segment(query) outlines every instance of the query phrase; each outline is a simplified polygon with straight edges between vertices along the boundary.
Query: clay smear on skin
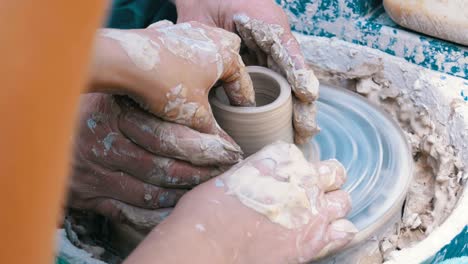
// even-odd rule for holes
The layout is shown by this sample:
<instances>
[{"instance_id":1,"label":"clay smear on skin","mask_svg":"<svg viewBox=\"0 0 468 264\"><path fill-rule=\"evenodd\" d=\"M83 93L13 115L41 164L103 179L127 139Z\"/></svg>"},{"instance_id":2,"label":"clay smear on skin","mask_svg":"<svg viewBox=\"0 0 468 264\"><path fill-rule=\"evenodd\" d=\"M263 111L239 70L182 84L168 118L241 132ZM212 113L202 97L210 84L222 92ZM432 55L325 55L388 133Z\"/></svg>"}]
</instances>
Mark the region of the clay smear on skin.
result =
<instances>
[{"instance_id":1,"label":"clay smear on skin","mask_svg":"<svg viewBox=\"0 0 468 264\"><path fill-rule=\"evenodd\" d=\"M201 125L206 123L208 117L209 119L210 114L206 108L198 103L192 102L187 101L187 96L188 90L183 84L179 84L171 89L166 94L166 104L164 107L163 112L165 119L173 122L191 127L197 128Z\"/></svg>"},{"instance_id":2,"label":"clay smear on skin","mask_svg":"<svg viewBox=\"0 0 468 264\"><path fill-rule=\"evenodd\" d=\"M194 137L194 135L187 137L178 137L176 132L171 129L180 129L176 126L173 126L169 123L163 123L158 125L158 136L165 138L161 141L160 150L164 153L169 153L174 158L187 161L195 165L214 165L212 163L231 164L237 161L241 158L241 152L240 148L234 146L224 139L217 135L205 134L201 137ZM192 175L199 179L200 175ZM163 167L162 169L168 169Z\"/></svg>"},{"instance_id":3,"label":"clay smear on skin","mask_svg":"<svg viewBox=\"0 0 468 264\"><path fill-rule=\"evenodd\" d=\"M208 66L203 64L203 62L212 63L216 63L217 69L217 79L220 77L223 71L223 61L218 47L214 42L207 34L205 30L201 28L193 27L188 23L183 23L165 27L155 27L155 31L161 33L160 40L163 45L172 53L177 56L179 56L201 66Z\"/></svg>"},{"instance_id":4,"label":"clay smear on skin","mask_svg":"<svg viewBox=\"0 0 468 264\"><path fill-rule=\"evenodd\" d=\"M136 66L143 70L148 71L154 68L156 64L160 62L159 54L160 46L155 42L149 38L136 33L120 30L106 29L100 31L100 35L109 38L113 39L118 41L120 45L124 50L132 61Z\"/></svg>"},{"instance_id":5,"label":"clay smear on skin","mask_svg":"<svg viewBox=\"0 0 468 264\"><path fill-rule=\"evenodd\" d=\"M166 95L167 102L163 110L165 115L173 121L177 123L190 125L200 107L198 103L192 102L187 102L186 96L187 90L182 84L180 84L170 89L170 90Z\"/></svg>"},{"instance_id":6,"label":"clay smear on skin","mask_svg":"<svg viewBox=\"0 0 468 264\"><path fill-rule=\"evenodd\" d=\"M228 189L227 193L235 196L245 205L266 216L273 222L290 229L294 228L298 228L308 223L311 218L319 213L316 207L313 192L318 190L315 185L307 186L303 183L313 181L311 177L313 171L310 165L303 156L301 151L293 145L283 143L278 145L269 146L247 160L242 164L235 167L226 173L223 177L224 182Z\"/></svg>"},{"instance_id":7,"label":"clay smear on skin","mask_svg":"<svg viewBox=\"0 0 468 264\"><path fill-rule=\"evenodd\" d=\"M162 150L164 150L171 154L174 158L189 161L195 165L212 165L214 161L224 164L230 164L237 161L241 158L240 150L222 138L216 135L205 134L203 138L177 138L174 133L168 133L165 139L160 146ZM199 175L195 175L192 177L196 177Z\"/></svg>"},{"instance_id":8,"label":"clay smear on skin","mask_svg":"<svg viewBox=\"0 0 468 264\"><path fill-rule=\"evenodd\" d=\"M385 87L384 81L375 77L371 79L362 79L357 84L357 92L366 96L373 102L378 104L398 120L411 144L415 159L415 178L410 187L403 212L402 221L396 234L392 234L385 239L387 248L383 248L384 254L390 251L389 249L404 248L424 238L436 227L440 225L454 208L457 200L456 195L461 189L459 169L461 165L455 155L455 151L451 146L447 146L445 140L437 134L433 123L429 119L426 110L416 108L410 100L400 95L398 91L392 91L389 87ZM385 94L385 100L381 100L383 94ZM383 86L386 91L382 91Z\"/></svg>"}]
</instances>

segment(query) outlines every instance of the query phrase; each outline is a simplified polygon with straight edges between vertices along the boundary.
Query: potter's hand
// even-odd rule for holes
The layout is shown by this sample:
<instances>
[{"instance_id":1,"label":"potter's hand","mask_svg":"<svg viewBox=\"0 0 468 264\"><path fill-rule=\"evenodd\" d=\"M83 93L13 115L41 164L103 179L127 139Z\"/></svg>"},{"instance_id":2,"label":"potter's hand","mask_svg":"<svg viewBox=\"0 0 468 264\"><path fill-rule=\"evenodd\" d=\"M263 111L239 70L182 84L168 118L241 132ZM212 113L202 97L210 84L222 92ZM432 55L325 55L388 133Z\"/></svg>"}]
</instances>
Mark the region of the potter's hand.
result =
<instances>
[{"instance_id":1,"label":"potter's hand","mask_svg":"<svg viewBox=\"0 0 468 264\"><path fill-rule=\"evenodd\" d=\"M294 117L295 139L296 143L303 143L318 131L316 120L316 107L314 102L318 96L318 81L312 70L308 68L297 41L291 33L287 17L282 9L272 0L231 0L223 1L201 0L176 0L178 16L178 22L182 22L194 20L210 25L220 27L233 32L237 31L248 48L250 52L256 56L256 64L269 67L285 75L292 88L295 95L294 106Z\"/></svg>"},{"instance_id":2,"label":"potter's hand","mask_svg":"<svg viewBox=\"0 0 468 264\"><path fill-rule=\"evenodd\" d=\"M229 142L216 135L203 134L184 126L164 121L141 110L127 98L117 97L105 94L89 94L81 96L79 128L74 141L74 156L73 160L70 202L70 207L93 210L115 220L129 222L140 227L152 227L168 214L168 210L163 208L173 207L184 191L214 176L219 175L222 171L216 166L233 164L239 160L241 156Z\"/></svg>"},{"instance_id":3,"label":"potter's hand","mask_svg":"<svg viewBox=\"0 0 468 264\"><path fill-rule=\"evenodd\" d=\"M185 23L174 25L166 20L150 25L147 29L129 30L105 29L100 31L96 44L95 58L92 69L92 90L109 92L129 95L148 111L165 120L188 126L203 133L218 134L229 139L216 124L208 103L208 92L218 80L222 81L232 105L248 106L254 104L254 94L250 78L238 53L240 46L240 39L237 35L218 28L213 28L197 22Z\"/></svg>"},{"instance_id":4,"label":"potter's hand","mask_svg":"<svg viewBox=\"0 0 468 264\"><path fill-rule=\"evenodd\" d=\"M306 161L297 147L283 143L276 143L265 148L235 166L220 176L197 187L185 195L169 217L152 231L149 236L128 259L128 263L152 263L156 258L162 263L294 263L310 261L340 248L349 242L357 231L351 222L343 219L350 209L350 199L347 193L339 189L345 181L345 170L337 161L325 161L311 164Z\"/></svg>"}]
</instances>

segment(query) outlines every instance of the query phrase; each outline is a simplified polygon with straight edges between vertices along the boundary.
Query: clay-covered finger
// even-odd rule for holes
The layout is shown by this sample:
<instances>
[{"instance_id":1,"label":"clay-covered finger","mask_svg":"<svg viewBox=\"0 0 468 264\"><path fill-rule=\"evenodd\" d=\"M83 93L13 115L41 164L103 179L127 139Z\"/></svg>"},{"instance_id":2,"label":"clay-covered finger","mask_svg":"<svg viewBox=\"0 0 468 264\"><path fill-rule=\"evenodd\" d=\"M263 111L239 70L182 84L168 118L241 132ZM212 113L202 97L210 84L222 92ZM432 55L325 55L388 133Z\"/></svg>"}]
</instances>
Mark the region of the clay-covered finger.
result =
<instances>
[{"instance_id":1,"label":"clay-covered finger","mask_svg":"<svg viewBox=\"0 0 468 264\"><path fill-rule=\"evenodd\" d=\"M230 41L229 47L224 47L222 56L223 58L223 74L219 77L223 82L223 86L231 105L240 106L255 106L255 94L250 76L247 72L244 62L239 54L240 46L240 40L238 36L234 35L236 37Z\"/></svg>"},{"instance_id":2,"label":"clay-covered finger","mask_svg":"<svg viewBox=\"0 0 468 264\"><path fill-rule=\"evenodd\" d=\"M257 45L255 41L252 36L251 31L250 29L244 27L242 21L242 16L236 15L235 15L233 20L237 31L242 40L249 50L250 52L254 53L257 59L257 61L258 65L263 66L267 65L266 55Z\"/></svg>"},{"instance_id":3,"label":"clay-covered finger","mask_svg":"<svg viewBox=\"0 0 468 264\"><path fill-rule=\"evenodd\" d=\"M160 223L168 217L171 212L172 212L173 208L167 208L154 210L139 208L122 202L117 200L111 199L101 198L96 200L92 202L95 204L93 209L100 214L105 216L116 222L129 224L139 228L150 229L154 227Z\"/></svg>"},{"instance_id":4,"label":"clay-covered finger","mask_svg":"<svg viewBox=\"0 0 468 264\"><path fill-rule=\"evenodd\" d=\"M318 259L337 251L345 246L353 239L355 235L358 231L354 225L349 221L345 219L340 219L333 222L328 226L326 235L328 242L322 249L313 259Z\"/></svg>"},{"instance_id":5,"label":"clay-covered finger","mask_svg":"<svg viewBox=\"0 0 468 264\"><path fill-rule=\"evenodd\" d=\"M328 192L340 189L346 181L346 173L345 169L341 163L334 159L330 159L332 160L327 160L323 161L313 164L314 168L315 167L318 179L318 185L326 192Z\"/></svg>"},{"instance_id":6,"label":"clay-covered finger","mask_svg":"<svg viewBox=\"0 0 468 264\"><path fill-rule=\"evenodd\" d=\"M134 111L126 111L119 117L119 128L125 135L154 154L184 160L196 165L228 165L233 164L240 160L242 156L242 152L239 146L232 143L222 138L221 136L201 133L182 125L163 121L145 112L136 110Z\"/></svg>"},{"instance_id":7,"label":"clay-covered finger","mask_svg":"<svg viewBox=\"0 0 468 264\"><path fill-rule=\"evenodd\" d=\"M338 219L343 218L350 212L351 208L351 199L349 195L346 191L340 190L336 190L338 191L329 192L325 194L326 206L327 214L330 220L332 221Z\"/></svg>"},{"instance_id":8,"label":"clay-covered finger","mask_svg":"<svg viewBox=\"0 0 468 264\"><path fill-rule=\"evenodd\" d=\"M218 167L196 166L184 161L161 157L156 157L152 159L152 166L144 168L135 169L134 175L138 174L145 182L158 186L168 188L192 188L210 179L219 175L224 171Z\"/></svg>"},{"instance_id":9,"label":"clay-covered finger","mask_svg":"<svg viewBox=\"0 0 468 264\"><path fill-rule=\"evenodd\" d=\"M311 102L317 99L318 95L318 80L311 69L308 68L301 53L299 45L290 31L276 24L270 24L260 20L252 19L245 15L236 15L235 21L238 32L245 31L250 32L251 35L258 47L262 49L268 56L271 56L278 66L283 69L287 79L291 86L296 97L305 102Z\"/></svg>"},{"instance_id":10,"label":"clay-covered finger","mask_svg":"<svg viewBox=\"0 0 468 264\"><path fill-rule=\"evenodd\" d=\"M281 75L284 75L283 69L273 60L271 56L268 56L267 59L267 67L272 70Z\"/></svg>"},{"instance_id":11,"label":"clay-covered finger","mask_svg":"<svg viewBox=\"0 0 468 264\"><path fill-rule=\"evenodd\" d=\"M103 176L99 179L105 183L100 185L101 190L98 190L101 196L103 196L115 199L137 207L151 209L173 207L180 198L187 190L163 188L143 182L132 176L126 173L117 171L115 172L102 172Z\"/></svg>"},{"instance_id":12,"label":"clay-covered finger","mask_svg":"<svg viewBox=\"0 0 468 264\"><path fill-rule=\"evenodd\" d=\"M185 105L180 109L172 105L171 107L175 111L168 111L164 117L177 123L194 129L184 129L194 135L202 133L205 134L217 135L229 143L236 151L240 151L240 156L242 156L242 151L235 141L218 125L207 102L208 108L200 107L196 112L195 118L185 115L183 109L191 104ZM124 97L119 97L118 101L122 109L122 113L134 113L140 117L142 124L145 122L151 123L158 122L168 123L142 110L134 101ZM194 164L200 165L192 160L187 160ZM182 110L182 118L177 118ZM174 101L179 101L177 95L174 99ZM216 161L214 159L213 163L208 163L214 165ZM236 163L234 162L226 162L229 164ZM201 165L207 165L205 162ZM145 147L146 143L141 146ZM141 127L145 129L147 126ZM174 95L171 93L170 97Z\"/></svg>"},{"instance_id":13,"label":"clay-covered finger","mask_svg":"<svg viewBox=\"0 0 468 264\"><path fill-rule=\"evenodd\" d=\"M293 97L293 123L295 134L294 139L296 144L301 144L306 143L309 139L320 131L316 121L316 104L314 103L304 102L297 99Z\"/></svg>"},{"instance_id":14,"label":"clay-covered finger","mask_svg":"<svg viewBox=\"0 0 468 264\"><path fill-rule=\"evenodd\" d=\"M179 188L191 188L205 181L222 173L221 169L216 166L197 166L184 161L155 155L147 150L131 141L120 134L111 132L98 143L91 148L90 158L102 165L113 170L123 171L144 182L162 187Z\"/></svg>"},{"instance_id":15,"label":"clay-covered finger","mask_svg":"<svg viewBox=\"0 0 468 264\"><path fill-rule=\"evenodd\" d=\"M297 41L290 31L286 31L280 38L280 43L275 43L271 49L271 55L276 62L283 70L297 98L305 102L310 102L314 101L318 98L319 88L319 82L312 69L308 67L302 54L299 43Z\"/></svg>"},{"instance_id":16,"label":"clay-covered finger","mask_svg":"<svg viewBox=\"0 0 468 264\"><path fill-rule=\"evenodd\" d=\"M245 66L242 61L238 62L240 65L236 73L223 80L223 87L231 105L238 106L255 106L255 93L253 88L252 81L249 75L246 70ZM239 54L239 60L241 60Z\"/></svg>"}]
</instances>

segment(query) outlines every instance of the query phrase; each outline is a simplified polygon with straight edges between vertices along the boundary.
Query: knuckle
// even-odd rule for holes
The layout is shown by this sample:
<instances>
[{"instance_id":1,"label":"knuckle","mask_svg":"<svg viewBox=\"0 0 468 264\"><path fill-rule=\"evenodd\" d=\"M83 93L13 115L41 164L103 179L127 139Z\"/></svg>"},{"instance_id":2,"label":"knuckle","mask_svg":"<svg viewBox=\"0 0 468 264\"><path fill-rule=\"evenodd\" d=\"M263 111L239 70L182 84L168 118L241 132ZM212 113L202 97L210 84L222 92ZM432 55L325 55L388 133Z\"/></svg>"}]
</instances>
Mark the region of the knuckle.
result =
<instances>
[{"instance_id":1,"label":"knuckle","mask_svg":"<svg viewBox=\"0 0 468 264\"><path fill-rule=\"evenodd\" d=\"M166 137L168 134L172 134L172 124L171 124L167 122L163 122L159 120L153 120L151 123L151 131L154 136L162 139L160 140L163 140L165 135Z\"/></svg>"}]
</instances>

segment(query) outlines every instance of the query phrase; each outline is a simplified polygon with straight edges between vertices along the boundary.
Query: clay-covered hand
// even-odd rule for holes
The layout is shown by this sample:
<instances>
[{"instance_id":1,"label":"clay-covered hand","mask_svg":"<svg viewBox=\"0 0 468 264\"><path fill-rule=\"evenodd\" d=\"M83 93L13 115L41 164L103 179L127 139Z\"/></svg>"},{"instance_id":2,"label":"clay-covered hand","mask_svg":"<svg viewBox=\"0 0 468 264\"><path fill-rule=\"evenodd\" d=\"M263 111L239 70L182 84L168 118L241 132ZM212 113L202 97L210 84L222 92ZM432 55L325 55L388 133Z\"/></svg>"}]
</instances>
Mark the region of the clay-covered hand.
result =
<instances>
[{"instance_id":1,"label":"clay-covered hand","mask_svg":"<svg viewBox=\"0 0 468 264\"><path fill-rule=\"evenodd\" d=\"M351 208L350 196L340 188L345 181L345 171L341 164L334 160L325 161L312 164L306 161L299 149L291 144L277 143L266 147L219 176L197 187L185 195L179 202L171 215L151 232L149 236L128 259L128 263L152 263L156 256L163 263L182 263L190 258L190 263L303 263L316 259L341 248L351 241L357 231L354 225L344 218Z\"/></svg>"},{"instance_id":2,"label":"clay-covered hand","mask_svg":"<svg viewBox=\"0 0 468 264\"><path fill-rule=\"evenodd\" d=\"M229 31L238 33L247 47L250 53L256 57L253 63L269 67L285 76L290 84L295 95L294 100L294 116L295 139L296 143L303 143L319 131L316 122L316 107L314 103L318 96L319 83L312 70L308 68L297 41L291 32L287 17L283 10L272 0L231 0L223 1L201 0L176 0L178 16L178 22L193 21L199 21L206 24L220 27Z\"/></svg>"},{"instance_id":3,"label":"clay-covered hand","mask_svg":"<svg viewBox=\"0 0 468 264\"><path fill-rule=\"evenodd\" d=\"M74 137L74 150L69 205L74 208L93 210L118 221L128 222L139 227L152 227L167 216L169 209L161 209L172 207L186 190L221 173L219 166L235 164L241 157L241 153L229 142L217 135L204 134L181 125L165 121L143 111L128 98L96 93L83 95L80 99L80 115L78 132Z\"/></svg>"},{"instance_id":4,"label":"clay-covered hand","mask_svg":"<svg viewBox=\"0 0 468 264\"><path fill-rule=\"evenodd\" d=\"M232 105L249 106L255 104L254 93L251 80L239 55L240 39L237 35L221 29L204 25L198 22L183 23L175 25L168 21L160 21L145 29L131 30L104 29L100 31L96 42L95 57L92 69L92 91L103 91L128 95L150 112L165 120L188 126L202 133L219 134L228 139L217 125L211 112L208 101L208 93L215 83L221 80ZM111 67L120 67L112 72L113 76L105 76Z\"/></svg>"}]
</instances>

